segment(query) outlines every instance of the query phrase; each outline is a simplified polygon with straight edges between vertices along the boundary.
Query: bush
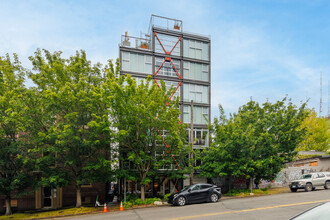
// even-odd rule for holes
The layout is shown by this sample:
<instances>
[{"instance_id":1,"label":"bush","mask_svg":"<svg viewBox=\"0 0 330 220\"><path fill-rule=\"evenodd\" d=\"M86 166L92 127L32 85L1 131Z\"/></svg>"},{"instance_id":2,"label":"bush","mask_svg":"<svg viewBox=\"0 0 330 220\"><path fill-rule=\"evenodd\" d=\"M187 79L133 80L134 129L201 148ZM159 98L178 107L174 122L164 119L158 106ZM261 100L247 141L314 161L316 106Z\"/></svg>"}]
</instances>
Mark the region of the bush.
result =
<instances>
[{"instance_id":1,"label":"bush","mask_svg":"<svg viewBox=\"0 0 330 220\"><path fill-rule=\"evenodd\" d=\"M123 203L123 207L124 209L129 208L130 208L134 205L130 202L128 201L125 203Z\"/></svg>"},{"instance_id":2,"label":"bush","mask_svg":"<svg viewBox=\"0 0 330 220\"><path fill-rule=\"evenodd\" d=\"M133 201L138 199L139 198L137 194L127 194L126 199L126 201Z\"/></svg>"},{"instance_id":3,"label":"bush","mask_svg":"<svg viewBox=\"0 0 330 220\"><path fill-rule=\"evenodd\" d=\"M266 191L268 191L268 187L266 188L261 188L261 190L265 192Z\"/></svg>"},{"instance_id":4,"label":"bush","mask_svg":"<svg viewBox=\"0 0 330 220\"><path fill-rule=\"evenodd\" d=\"M168 201L168 197L172 194L170 193L166 194L164 197L164 201L167 202Z\"/></svg>"},{"instance_id":5,"label":"bush","mask_svg":"<svg viewBox=\"0 0 330 220\"><path fill-rule=\"evenodd\" d=\"M128 202L124 203L124 208L129 208L136 205L136 206L143 205L147 205L154 204L155 201L163 201L159 198L148 198L144 201L143 202L140 198L134 199L132 199L128 200L130 198L127 198L127 201Z\"/></svg>"},{"instance_id":6,"label":"bush","mask_svg":"<svg viewBox=\"0 0 330 220\"><path fill-rule=\"evenodd\" d=\"M136 205L145 205L146 203L147 202L140 199L137 199L133 201L133 204Z\"/></svg>"}]
</instances>

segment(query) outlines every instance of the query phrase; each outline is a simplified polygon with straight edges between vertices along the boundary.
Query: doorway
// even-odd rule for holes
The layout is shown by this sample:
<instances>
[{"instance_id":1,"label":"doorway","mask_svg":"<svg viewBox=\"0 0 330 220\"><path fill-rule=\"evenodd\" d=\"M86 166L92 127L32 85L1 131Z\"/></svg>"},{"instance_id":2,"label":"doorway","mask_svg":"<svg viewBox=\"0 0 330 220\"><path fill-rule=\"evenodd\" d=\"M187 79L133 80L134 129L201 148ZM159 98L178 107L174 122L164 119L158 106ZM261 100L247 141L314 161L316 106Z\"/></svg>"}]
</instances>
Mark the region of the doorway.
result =
<instances>
[{"instance_id":1,"label":"doorway","mask_svg":"<svg viewBox=\"0 0 330 220\"><path fill-rule=\"evenodd\" d=\"M43 195L43 207L46 208L52 208L53 206L53 191L52 187L43 187L43 191L42 189Z\"/></svg>"}]
</instances>

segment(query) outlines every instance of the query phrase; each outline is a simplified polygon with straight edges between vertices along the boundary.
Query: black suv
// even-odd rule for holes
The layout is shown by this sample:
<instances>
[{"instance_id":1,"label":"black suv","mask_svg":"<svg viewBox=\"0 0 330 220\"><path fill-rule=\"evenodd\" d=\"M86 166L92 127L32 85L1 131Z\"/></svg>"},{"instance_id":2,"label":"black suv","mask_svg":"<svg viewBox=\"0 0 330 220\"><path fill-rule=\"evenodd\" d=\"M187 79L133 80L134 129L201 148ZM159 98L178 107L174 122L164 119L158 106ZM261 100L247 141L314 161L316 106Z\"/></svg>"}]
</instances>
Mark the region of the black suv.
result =
<instances>
[{"instance_id":1,"label":"black suv","mask_svg":"<svg viewBox=\"0 0 330 220\"><path fill-rule=\"evenodd\" d=\"M196 184L184 187L180 192L177 192L170 195L168 199L168 203L175 205L183 206L186 204L190 203L209 202L216 202L220 199L222 195L221 192L221 188L215 185L210 184L206 184L200 183L201 184Z\"/></svg>"}]
</instances>

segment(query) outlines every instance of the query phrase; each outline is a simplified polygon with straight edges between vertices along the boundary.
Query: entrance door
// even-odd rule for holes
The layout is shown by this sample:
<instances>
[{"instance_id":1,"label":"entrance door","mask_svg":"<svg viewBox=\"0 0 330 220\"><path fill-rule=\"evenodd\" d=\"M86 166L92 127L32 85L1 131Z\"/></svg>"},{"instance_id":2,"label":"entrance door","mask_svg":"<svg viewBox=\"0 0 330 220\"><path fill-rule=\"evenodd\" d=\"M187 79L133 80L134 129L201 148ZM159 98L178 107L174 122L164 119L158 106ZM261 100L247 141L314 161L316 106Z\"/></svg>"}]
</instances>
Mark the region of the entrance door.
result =
<instances>
[{"instance_id":1,"label":"entrance door","mask_svg":"<svg viewBox=\"0 0 330 220\"><path fill-rule=\"evenodd\" d=\"M52 208L53 206L53 189L50 187L44 187L43 190L43 207L46 208Z\"/></svg>"}]
</instances>

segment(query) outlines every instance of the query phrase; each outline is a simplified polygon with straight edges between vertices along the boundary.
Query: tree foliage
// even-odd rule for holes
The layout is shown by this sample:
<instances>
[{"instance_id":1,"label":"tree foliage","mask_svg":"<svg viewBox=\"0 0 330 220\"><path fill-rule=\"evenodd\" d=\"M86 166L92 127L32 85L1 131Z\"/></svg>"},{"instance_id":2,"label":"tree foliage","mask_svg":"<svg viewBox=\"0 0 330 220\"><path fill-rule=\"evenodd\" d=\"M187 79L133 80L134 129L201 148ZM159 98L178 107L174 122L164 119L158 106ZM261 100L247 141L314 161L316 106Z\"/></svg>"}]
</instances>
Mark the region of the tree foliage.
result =
<instances>
[{"instance_id":1,"label":"tree foliage","mask_svg":"<svg viewBox=\"0 0 330 220\"><path fill-rule=\"evenodd\" d=\"M35 182L32 174L33 168L33 161L29 159L29 147L26 143L24 137L24 102L23 100L26 90L24 86L25 76L25 70L21 65L16 54L14 54L14 61L11 60L8 54L6 57L0 57L0 195L6 195L6 215L11 214L10 200L14 192L17 195L22 194L28 187L32 187Z\"/></svg>"},{"instance_id":2,"label":"tree foliage","mask_svg":"<svg viewBox=\"0 0 330 220\"><path fill-rule=\"evenodd\" d=\"M151 79L149 78L139 84L134 79L129 76L122 76L115 82L111 82L112 94L110 99L111 103L111 118L115 122L114 126L118 128L117 139L121 146L123 163L122 169L127 171L128 178L138 181L141 186L141 200L145 199L144 188L147 183L151 182L151 176L159 169L167 165L167 163L174 163L171 155L176 153L183 146L180 134L184 133L183 127L179 122L178 117L180 113L178 106L178 99L173 101L168 98L174 89L167 91L165 85L162 81L160 90L156 85L151 83ZM165 147L159 132L163 135L167 147ZM131 167L127 166L131 163Z\"/></svg>"},{"instance_id":3,"label":"tree foliage","mask_svg":"<svg viewBox=\"0 0 330 220\"><path fill-rule=\"evenodd\" d=\"M308 112L308 116L303 122L302 127L306 129L306 135L300 145L298 149L300 150L307 151L312 150L321 151L325 151L329 150L330 146L329 144L330 134L328 125L327 120L325 117L321 118L319 118L314 110L309 110Z\"/></svg>"},{"instance_id":4,"label":"tree foliage","mask_svg":"<svg viewBox=\"0 0 330 220\"><path fill-rule=\"evenodd\" d=\"M50 53L47 49L42 52L38 49L31 58L34 72L30 72L30 77L37 87L30 90L31 96L28 103L35 108L29 112L30 118L33 121L31 129L37 149L37 150L45 156L39 159L39 166L43 173L43 185L58 186L63 186L72 182L76 185L77 195L76 207L81 207L81 185L99 181L109 181L113 176L111 171L110 150L111 132L108 117L108 104L102 94L103 84L111 71L115 71L108 67L102 69L100 63L93 66L87 59L85 51L78 52L73 56L68 59L61 58L61 52ZM32 119L35 114L38 118Z\"/></svg>"},{"instance_id":5,"label":"tree foliage","mask_svg":"<svg viewBox=\"0 0 330 220\"><path fill-rule=\"evenodd\" d=\"M220 115L219 119L215 118L214 123L211 129L214 135L214 141L211 145L210 149L206 150L201 168L203 175L207 177L231 176L236 177L244 177L247 179L254 177L258 180L263 179L271 180L275 178L277 173L281 170L285 163L293 159L296 154L296 149L302 139L304 134L304 130L301 126L302 122L306 118L305 103L298 108L290 102L287 102L286 98L273 104L268 101L261 105L252 100L238 109L238 113L231 115L228 120L221 106L219 107L220 111Z\"/></svg>"}]
</instances>

